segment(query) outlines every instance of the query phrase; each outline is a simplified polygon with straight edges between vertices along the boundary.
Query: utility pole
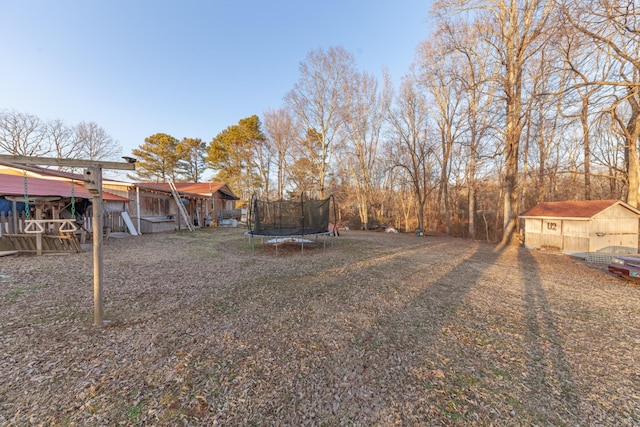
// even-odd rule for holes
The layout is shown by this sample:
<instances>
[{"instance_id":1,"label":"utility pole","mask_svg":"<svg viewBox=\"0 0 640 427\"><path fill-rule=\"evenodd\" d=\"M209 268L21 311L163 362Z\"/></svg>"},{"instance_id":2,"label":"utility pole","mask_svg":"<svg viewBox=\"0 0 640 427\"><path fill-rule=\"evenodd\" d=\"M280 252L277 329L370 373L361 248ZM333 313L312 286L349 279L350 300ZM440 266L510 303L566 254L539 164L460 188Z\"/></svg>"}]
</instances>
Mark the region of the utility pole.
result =
<instances>
[{"instance_id":1,"label":"utility pole","mask_svg":"<svg viewBox=\"0 0 640 427\"><path fill-rule=\"evenodd\" d=\"M103 224L102 189L102 169L135 170L135 159L126 162L92 161L73 159L66 159L20 156L0 155L0 161L12 163L19 165L60 166L85 168L83 180L88 191L92 193L93 213L93 258L94 280L94 326L101 326L104 322L103 317L104 313L102 285L103 281L103 259L102 246Z\"/></svg>"}]
</instances>

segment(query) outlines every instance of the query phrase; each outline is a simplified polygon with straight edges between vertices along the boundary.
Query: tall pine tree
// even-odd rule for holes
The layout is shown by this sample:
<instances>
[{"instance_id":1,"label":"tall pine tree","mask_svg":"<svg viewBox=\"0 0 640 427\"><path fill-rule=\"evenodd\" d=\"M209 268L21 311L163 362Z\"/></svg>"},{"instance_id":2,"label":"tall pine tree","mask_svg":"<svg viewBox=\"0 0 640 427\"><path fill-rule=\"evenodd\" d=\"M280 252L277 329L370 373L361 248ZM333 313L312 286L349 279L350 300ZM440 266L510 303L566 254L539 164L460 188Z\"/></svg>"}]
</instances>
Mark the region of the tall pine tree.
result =
<instances>
[{"instance_id":1,"label":"tall pine tree","mask_svg":"<svg viewBox=\"0 0 640 427\"><path fill-rule=\"evenodd\" d=\"M133 156L137 158L136 169L137 176L129 176L130 178L154 182L167 182L167 180L175 180L177 176L178 168L179 155L177 150L178 140L170 135L162 133L157 133L146 138L144 143L137 148L132 150Z\"/></svg>"}]
</instances>

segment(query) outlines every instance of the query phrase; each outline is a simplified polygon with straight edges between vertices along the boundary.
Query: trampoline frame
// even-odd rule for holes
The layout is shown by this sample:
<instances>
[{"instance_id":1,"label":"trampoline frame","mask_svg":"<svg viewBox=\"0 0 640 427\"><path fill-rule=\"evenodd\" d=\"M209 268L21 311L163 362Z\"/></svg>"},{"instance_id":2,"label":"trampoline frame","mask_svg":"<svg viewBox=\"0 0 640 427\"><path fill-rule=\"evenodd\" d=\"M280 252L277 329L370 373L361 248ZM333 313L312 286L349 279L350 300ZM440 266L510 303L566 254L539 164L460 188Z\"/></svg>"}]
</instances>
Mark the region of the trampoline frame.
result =
<instances>
[{"instance_id":1,"label":"trampoline frame","mask_svg":"<svg viewBox=\"0 0 640 427\"><path fill-rule=\"evenodd\" d=\"M303 194L301 194L300 206L300 210L302 221L302 227L295 229L286 229L278 228L279 232L269 234L259 233L252 229L253 210L256 202L260 201L254 193L251 198L247 220L248 231L244 233L244 240L243 245L247 250L247 240L249 240L252 251L255 254L255 238L260 238L264 245L266 239L275 240L276 256L278 255L278 248L279 244L299 240L301 244L301 253L304 254L304 249L305 239L315 237L317 239L322 236L323 238L323 252L326 252L326 242L328 237L331 237L331 245L333 248L333 238L336 234L335 230L329 230L329 225L327 224L326 230L319 231L305 232L304 219L304 201ZM335 200L332 194L327 199L329 204L333 203L334 215L334 224L337 217L336 212ZM282 200L279 200L272 203L286 202ZM329 220L331 209L329 205ZM289 230L289 232L281 232L284 230Z\"/></svg>"}]
</instances>

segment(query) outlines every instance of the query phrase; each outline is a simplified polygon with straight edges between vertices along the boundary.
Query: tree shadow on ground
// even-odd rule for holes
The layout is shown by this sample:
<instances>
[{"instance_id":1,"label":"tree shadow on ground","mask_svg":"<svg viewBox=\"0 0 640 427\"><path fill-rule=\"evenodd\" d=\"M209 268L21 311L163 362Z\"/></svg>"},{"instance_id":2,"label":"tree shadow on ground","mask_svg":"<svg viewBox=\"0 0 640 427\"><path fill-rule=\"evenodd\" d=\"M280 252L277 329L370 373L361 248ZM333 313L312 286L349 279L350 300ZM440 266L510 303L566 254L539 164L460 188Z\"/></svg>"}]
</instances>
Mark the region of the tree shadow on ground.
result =
<instances>
[{"instance_id":1,"label":"tree shadow on ground","mask_svg":"<svg viewBox=\"0 0 640 427\"><path fill-rule=\"evenodd\" d=\"M536 397L533 401L545 398L547 408L552 408L558 419L553 421L560 423L570 423L578 418L579 412L579 406L571 371L567 363L562 337L558 329L557 321L553 314L552 306L547 298L543 285L537 260L527 250L519 250L518 255L518 261L520 270L523 274L525 320L526 324L526 352L529 358L526 380L531 395Z\"/></svg>"}]
</instances>

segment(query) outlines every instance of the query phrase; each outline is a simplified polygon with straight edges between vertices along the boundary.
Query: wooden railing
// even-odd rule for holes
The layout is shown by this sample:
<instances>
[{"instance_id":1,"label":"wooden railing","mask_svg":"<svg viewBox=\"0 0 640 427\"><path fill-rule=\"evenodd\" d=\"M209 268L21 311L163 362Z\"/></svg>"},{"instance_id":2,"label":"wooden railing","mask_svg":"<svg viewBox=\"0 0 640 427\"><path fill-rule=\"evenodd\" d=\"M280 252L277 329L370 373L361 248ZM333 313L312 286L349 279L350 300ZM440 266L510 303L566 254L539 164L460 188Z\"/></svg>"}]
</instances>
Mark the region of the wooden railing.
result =
<instances>
[{"instance_id":1,"label":"wooden railing","mask_svg":"<svg viewBox=\"0 0 640 427\"><path fill-rule=\"evenodd\" d=\"M20 212L15 219L11 211L8 215L3 212L0 212L0 237L7 234L28 234L27 223L28 225L24 212ZM127 231L126 225L119 211L112 213L105 213L103 219L104 227L108 228L113 232L123 232ZM77 223L79 227L89 231L92 231L92 218L89 214L78 218ZM59 230L51 224L50 231ZM30 227L38 227L33 225Z\"/></svg>"}]
</instances>

